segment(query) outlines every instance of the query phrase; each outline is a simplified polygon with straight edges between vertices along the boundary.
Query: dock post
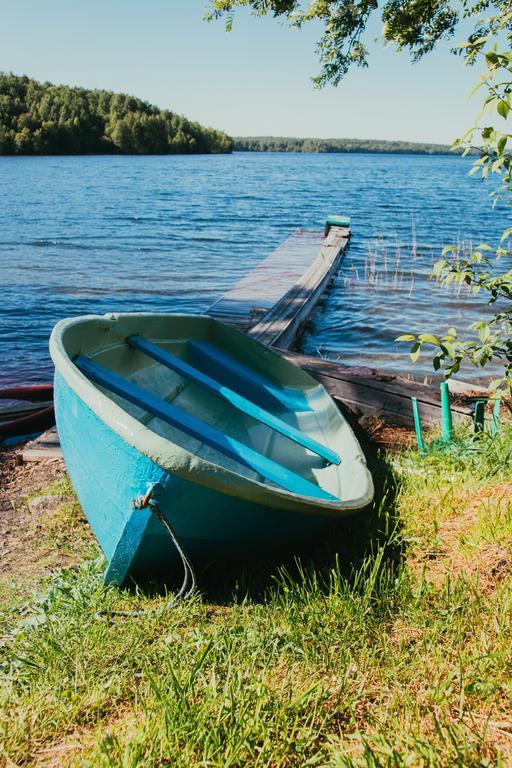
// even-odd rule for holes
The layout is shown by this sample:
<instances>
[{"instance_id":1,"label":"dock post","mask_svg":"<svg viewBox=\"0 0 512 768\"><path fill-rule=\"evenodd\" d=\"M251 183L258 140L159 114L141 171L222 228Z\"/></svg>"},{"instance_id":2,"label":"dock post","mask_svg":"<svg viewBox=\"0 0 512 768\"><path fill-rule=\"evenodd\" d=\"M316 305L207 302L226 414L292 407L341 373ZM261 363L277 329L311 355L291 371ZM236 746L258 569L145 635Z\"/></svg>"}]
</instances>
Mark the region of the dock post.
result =
<instances>
[{"instance_id":1,"label":"dock post","mask_svg":"<svg viewBox=\"0 0 512 768\"><path fill-rule=\"evenodd\" d=\"M453 438L453 423L451 410L450 395L448 384L445 380L440 386L441 394L441 415L442 419L441 426L441 441L447 444L451 442Z\"/></svg>"},{"instance_id":2,"label":"dock post","mask_svg":"<svg viewBox=\"0 0 512 768\"><path fill-rule=\"evenodd\" d=\"M497 433L499 428L500 422L500 414L501 400L499 397L495 400L492 417L491 434L494 437Z\"/></svg>"},{"instance_id":3,"label":"dock post","mask_svg":"<svg viewBox=\"0 0 512 768\"><path fill-rule=\"evenodd\" d=\"M484 400L479 400L475 402L474 419L474 434L482 433L484 431L485 421L485 406L486 404Z\"/></svg>"},{"instance_id":4,"label":"dock post","mask_svg":"<svg viewBox=\"0 0 512 768\"><path fill-rule=\"evenodd\" d=\"M413 413L414 425L417 441L419 452L421 455L425 454L425 448L422 431L421 422L417 398L413 396L411 398L413 409Z\"/></svg>"}]
</instances>

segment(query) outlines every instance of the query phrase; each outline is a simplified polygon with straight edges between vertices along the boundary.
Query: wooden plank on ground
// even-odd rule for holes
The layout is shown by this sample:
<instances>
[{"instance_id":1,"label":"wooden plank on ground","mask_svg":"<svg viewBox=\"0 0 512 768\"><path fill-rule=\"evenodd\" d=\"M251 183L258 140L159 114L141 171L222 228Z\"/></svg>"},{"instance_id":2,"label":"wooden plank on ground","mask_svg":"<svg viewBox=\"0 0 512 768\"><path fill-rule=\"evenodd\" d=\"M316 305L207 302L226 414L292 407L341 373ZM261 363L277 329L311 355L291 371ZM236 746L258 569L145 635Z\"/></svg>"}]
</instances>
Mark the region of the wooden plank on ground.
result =
<instances>
[{"instance_id":1,"label":"wooden plank on ground","mask_svg":"<svg viewBox=\"0 0 512 768\"><path fill-rule=\"evenodd\" d=\"M300 331L301 327L307 320L330 282L335 276L345 252L350 235L350 229L346 227L332 226L322 243L319 253L306 270L280 300L274 304L258 323L251 328L250 335L262 343L288 349L292 346Z\"/></svg>"},{"instance_id":2,"label":"wooden plank on ground","mask_svg":"<svg viewBox=\"0 0 512 768\"><path fill-rule=\"evenodd\" d=\"M413 425L411 399L412 395L417 398L423 423L439 425L441 417L440 395L439 390L435 385L425 384L400 377L384 371L363 367L347 367L335 361L303 355L279 349L284 357L308 372L324 386L332 397L343 407L358 416L375 416L396 424ZM452 404L454 422L462 422L472 419L473 412L469 405L456 399ZM470 389L470 385L466 385L466 397Z\"/></svg>"},{"instance_id":3,"label":"wooden plank on ground","mask_svg":"<svg viewBox=\"0 0 512 768\"><path fill-rule=\"evenodd\" d=\"M59 458L63 456L56 427L52 427L34 440L26 444L21 451L21 457L24 462L37 461L42 459Z\"/></svg>"}]
</instances>

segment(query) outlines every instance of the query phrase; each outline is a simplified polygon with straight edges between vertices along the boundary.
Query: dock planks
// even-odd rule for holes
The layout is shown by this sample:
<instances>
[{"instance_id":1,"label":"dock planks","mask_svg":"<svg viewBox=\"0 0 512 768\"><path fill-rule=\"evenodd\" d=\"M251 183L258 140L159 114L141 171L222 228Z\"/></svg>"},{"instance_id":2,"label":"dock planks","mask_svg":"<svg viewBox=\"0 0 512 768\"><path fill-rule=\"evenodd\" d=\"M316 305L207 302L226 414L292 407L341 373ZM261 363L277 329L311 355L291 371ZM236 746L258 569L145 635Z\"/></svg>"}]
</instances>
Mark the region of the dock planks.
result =
<instances>
[{"instance_id":1,"label":"dock planks","mask_svg":"<svg viewBox=\"0 0 512 768\"><path fill-rule=\"evenodd\" d=\"M290 237L209 308L208 315L250 332L265 343L278 341L286 325L295 326L294 321L298 316L304 317L309 314L341 260L350 235L349 227L331 227L326 238L321 232L302 229L296 230Z\"/></svg>"},{"instance_id":2,"label":"dock planks","mask_svg":"<svg viewBox=\"0 0 512 768\"><path fill-rule=\"evenodd\" d=\"M333 226L323 240L319 253L306 270L289 289L249 331L254 338L267 345L278 345L285 348L290 348L300 334L302 326L307 320L329 284L334 278L342 261L350 235L350 228Z\"/></svg>"}]
</instances>

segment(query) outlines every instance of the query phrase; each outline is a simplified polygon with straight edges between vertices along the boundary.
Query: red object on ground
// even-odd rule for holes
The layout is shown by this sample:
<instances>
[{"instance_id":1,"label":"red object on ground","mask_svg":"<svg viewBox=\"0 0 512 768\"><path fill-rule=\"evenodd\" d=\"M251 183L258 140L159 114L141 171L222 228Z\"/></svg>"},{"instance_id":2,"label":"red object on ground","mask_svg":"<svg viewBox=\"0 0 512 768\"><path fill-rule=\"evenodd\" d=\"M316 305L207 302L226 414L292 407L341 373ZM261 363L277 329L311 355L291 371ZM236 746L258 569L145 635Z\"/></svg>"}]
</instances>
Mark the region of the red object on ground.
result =
<instances>
[{"instance_id":1,"label":"red object on ground","mask_svg":"<svg viewBox=\"0 0 512 768\"><path fill-rule=\"evenodd\" d=\"M53 399L53 384L48 384L38 385L19 386L0 389L0 400L16 400L46 403L41 407L7 421L0 421L0 440L7 438L36 433L45 431L55 424L54 406L47 403Z\"/></svg>"},{"instance_id":2,"label":"red object on ground","mask_svg":"<svg viewBox=\"0 0 512 768\"><path fill-rule=\"evenodd\" d=\"M55 418L53 405L38 410L30 414L7 422L0 422L0 440L11 437L45 431L55 424Z\"/></svg>"},{"instance_id":3,"label":"red object on ground","mask_svg":"<svg viewBox=\"0 0 512 768\"><path fill-rule=\"evenodd\" d=\"M33 402L43 401L52 399L53 395L53 384L41 384L37 385L17 386L0 389L0 399L21 400L27 400Z\"/></svg>"}]
</instances>

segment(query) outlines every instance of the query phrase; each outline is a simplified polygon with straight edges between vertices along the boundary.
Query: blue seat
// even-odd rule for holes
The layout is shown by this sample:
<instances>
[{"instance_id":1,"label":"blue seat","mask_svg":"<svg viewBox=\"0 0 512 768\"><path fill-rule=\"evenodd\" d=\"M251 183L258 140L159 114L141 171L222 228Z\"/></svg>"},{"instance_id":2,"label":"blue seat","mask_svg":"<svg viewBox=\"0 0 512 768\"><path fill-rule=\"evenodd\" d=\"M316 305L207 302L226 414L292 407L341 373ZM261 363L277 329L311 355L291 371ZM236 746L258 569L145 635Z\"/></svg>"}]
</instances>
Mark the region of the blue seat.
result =
<instances>
[{"instance_id":1,"label":"blue seat","mask_svg":"<svg viewBox=\"0 0 512 768\"><path fill-rule=\"evenodd\" d=\"M212 376L218 381L229 386L236 387L236 391L248 398L253 402L264 408L276 408L289 410L297 412L305 412L313 410L303 393L290 387L281 387L259 372L242 363L210 342L188 340L187 347L191 360L197 368Z\"/></svg>"},{"instance_id":2,"label":"blue seat","mask_svg":"<svg viewBox=\"0 0 512 768\"><path fill-rule=\"evenodd\" d=\"M316 454L331 464L340 464L340 458L338 454L308 435L304 434L294 427L228 387L221 384L213 378L203 373L152 342L138 335L132 335L127 338L127 342L133 347L170 369L221 398L239 410L278 432L291 440Z\"/></svg>"},{"instance_id":3,"label":"blue seat","mask_svg":"<svg viewBox=\"0 0 512 768\"><path fill-rule=\"evenodd\" d=\"M287 491L307 497L336 501L337 498L317 485L303 478L299 475L237 440L219 431L176 406L147 391L111 370L85 356L79 356L74 362L78 369L91 380L180 430L186 434L217 450L224 455L249 468Z\"/></svg>"}]
</instances>

